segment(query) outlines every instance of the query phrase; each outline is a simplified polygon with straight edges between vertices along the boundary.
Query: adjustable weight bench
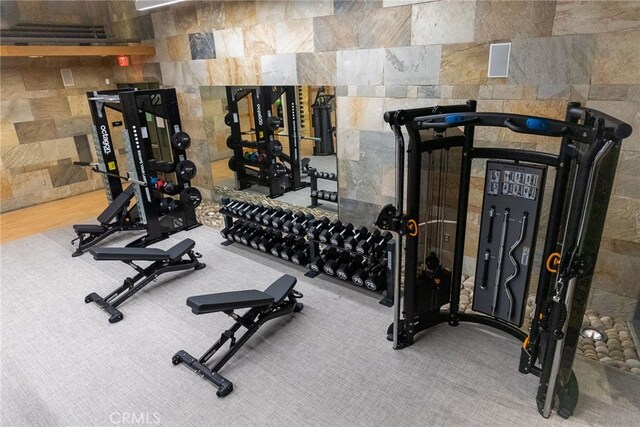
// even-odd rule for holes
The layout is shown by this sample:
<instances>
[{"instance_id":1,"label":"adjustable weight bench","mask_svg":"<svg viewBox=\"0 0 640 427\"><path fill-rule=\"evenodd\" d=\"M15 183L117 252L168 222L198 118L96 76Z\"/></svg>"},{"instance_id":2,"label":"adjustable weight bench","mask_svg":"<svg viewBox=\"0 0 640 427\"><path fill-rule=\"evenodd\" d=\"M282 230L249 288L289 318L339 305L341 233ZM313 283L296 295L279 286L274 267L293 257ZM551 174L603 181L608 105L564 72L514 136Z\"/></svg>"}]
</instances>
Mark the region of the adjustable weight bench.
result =
<instances>
[{"instance_id":1,"label":"adjustable weight bench","mask_svg":"<svg viewBox=\"0 0 640 427\"><path fill-rule=\"evenodd\" d=\"M93 246L107 237L117 232L124 231L128 231L141 230L145 229L145 225L136 221L132 221L130 213L129 204L134 196L134 189L131 184L117 196L97 218L99 224L74 224L73 228L77 236L71 243L78 241L78 246L72 256L75 257L82 255L85 250Z\"/></svg>"},{"instance_id":2,"label":"adjustable weight bench","mask_svg":"<svg viewBox=\"0 0 640 427\"><path fill-rule=\"evenodd\" d=\"M218 389L216 393L218 397L224 397L233 391L233 384L221 375L219 371L229 360L265 322L295 312L302 311L303 304L296 301L303 296L293 289L297 281L295 277L288 275L284 275L262 292L257 290L245 290L194 296L187 298L187 305L192 308L192 312L197 315L222 311L235 320L234 326L222 333L220 339L198 359L183 350L174 355L172 361L174 365L184 363L197 373L214 384ZM230 347L211 369L206 366L207 361L230 339ZM236 341L235 334L241 326L248 330ZM240 316L233 311L246 308L250 309L244 315Z\"/></svg>"},{"instance_id":3,"label":"adjustable weight bench","mask_svg":"<svg viewBox=\"0 0 640 427\"><path fill-rule=\"evenodd\" d=\"M94 292L85 297L85 303L95 302L110 315L109 322L115 323L123 319L123 314L116 308L160 275L169 272L186 270L190 269L199 270L207 266L197 260L202 256L194 251L195 242L190 239L186 239L165 251L157 248L139 248L135 247L115 248L96 248L89 250L95 260L114 260L121 261L129 265L138 272L134 277L125 279L123 284L108 295L103 298ZM155 261L145 268L139 266L132 261Z\"/></svg>"}]
</instances>

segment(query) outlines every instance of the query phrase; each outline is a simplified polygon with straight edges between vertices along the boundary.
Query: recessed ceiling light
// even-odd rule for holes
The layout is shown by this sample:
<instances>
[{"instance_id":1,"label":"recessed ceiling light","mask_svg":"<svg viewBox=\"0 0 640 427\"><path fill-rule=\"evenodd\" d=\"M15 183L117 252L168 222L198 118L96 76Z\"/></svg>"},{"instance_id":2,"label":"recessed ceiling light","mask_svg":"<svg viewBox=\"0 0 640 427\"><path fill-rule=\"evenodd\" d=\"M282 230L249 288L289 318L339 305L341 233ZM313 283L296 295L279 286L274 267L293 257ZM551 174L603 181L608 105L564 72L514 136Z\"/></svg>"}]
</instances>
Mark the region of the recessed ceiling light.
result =
<instances>
[{"instance_id":1,"label":"recessed ceiling light","mask_svg":"<svg viewBox=\"0 0 640 427\"><path fill-rule=\"evenodd\" d=\"M183 1L184 0L135 0L135 4L136 10L141 11L173 4Z\"/></svg>"}]
</instances>

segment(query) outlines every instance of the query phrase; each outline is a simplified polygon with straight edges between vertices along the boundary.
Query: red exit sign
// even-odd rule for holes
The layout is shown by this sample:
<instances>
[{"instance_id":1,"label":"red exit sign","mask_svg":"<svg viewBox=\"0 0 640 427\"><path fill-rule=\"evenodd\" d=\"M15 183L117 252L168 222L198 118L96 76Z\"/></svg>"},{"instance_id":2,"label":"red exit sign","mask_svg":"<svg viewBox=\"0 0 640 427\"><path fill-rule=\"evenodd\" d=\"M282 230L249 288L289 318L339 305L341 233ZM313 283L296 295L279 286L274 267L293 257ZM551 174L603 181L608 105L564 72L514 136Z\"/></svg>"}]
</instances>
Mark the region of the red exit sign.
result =
<instances>
[{"instance_id":1,"label":"red exit sign","mask_svg":"<svg viewBox=\"0 0 640 427\"><path fill-rule=\"evenodd\" d=\"M119 66L124 67L129 66L129 57L127 56L122 55L117 57L118 63Z\"/></svg>"}]
</instances>

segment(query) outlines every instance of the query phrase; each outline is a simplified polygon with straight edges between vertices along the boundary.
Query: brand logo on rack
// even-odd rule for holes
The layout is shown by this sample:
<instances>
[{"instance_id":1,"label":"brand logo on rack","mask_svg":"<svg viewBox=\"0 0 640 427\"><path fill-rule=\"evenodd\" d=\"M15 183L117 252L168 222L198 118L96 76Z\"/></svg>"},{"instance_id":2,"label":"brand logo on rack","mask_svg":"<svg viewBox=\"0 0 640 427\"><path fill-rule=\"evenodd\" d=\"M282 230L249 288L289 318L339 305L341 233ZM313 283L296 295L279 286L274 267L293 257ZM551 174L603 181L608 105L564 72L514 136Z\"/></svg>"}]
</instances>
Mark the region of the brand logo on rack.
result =
<instances>
[{"instance_id":1,"label":"brand logo on rack","mask_svg":"<svg viewBox=\"0 0 640 427\"><path fill-rule=\"evenodd\" d=\"M263 117L260 104L258 103L256 106L256 112L258 120L258 123L261 127L263 124Z\"/></svg>"},{"instance_id":2,"label":"brand logo on rack","mask_svg":"<svg viewBox=\"0 0 640 427\"><path fill-rule=\"evenodd\" d=\"M101 133L102 141L102 145L104 154L111 154L112 150L111 149L111 145L110 143L108 130L106 125L101 125L100 129Z\"/></svg>"}]
</instances>

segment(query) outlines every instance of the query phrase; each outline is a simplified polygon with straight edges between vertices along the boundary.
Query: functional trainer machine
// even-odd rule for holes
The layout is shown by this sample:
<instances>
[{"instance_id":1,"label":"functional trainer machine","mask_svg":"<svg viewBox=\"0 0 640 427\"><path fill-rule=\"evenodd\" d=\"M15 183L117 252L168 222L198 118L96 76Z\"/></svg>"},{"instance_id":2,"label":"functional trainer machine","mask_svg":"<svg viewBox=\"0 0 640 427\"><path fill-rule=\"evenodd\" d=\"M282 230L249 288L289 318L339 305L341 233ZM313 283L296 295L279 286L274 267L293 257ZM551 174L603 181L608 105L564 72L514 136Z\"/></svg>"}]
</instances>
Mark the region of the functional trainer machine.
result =
<instances>
[{"instance_id":1,"label":"functional trainer machine","mask_svg":"<svg viewBox=\"0 0 640 427\"><path fill-rule=\"evenodd\" d=\"M540 377L536 400L540 415L548 418L553 409L564 418L571 416L578 400L578 386L572 367L598 252L622 140L631 134L631 126L601 112L582 107L579 103L568 103L564 121L516 114L476 112L476 101L469 101L465 104L386 112L384 118L394 131L397 147L397 185L396 204L383 207L377 222L380 227L398 232L399 248L406 238L405 265L396 271L394 321L388 332L396 350L411 345L419 332L441 323L456 326L462 321L479 323L500 329L523 341L519 371ZM487 160L483 202L479 232L473 307L479 314L459 313L459 304L473 161ZM473 135L477 127L498 127L517 133L560 138L557 153L477 146ZM529 335L519 328L523 324L526 299L534 258L542 200L546 192L551 198L543 244L532 326ZM545 186L546 172L550 168L555 173L553 185ZM407 155L406 209L404 205L405 150ZM404 298L399 302L400 278L404 276ZM401 127L406 129L409 139L406 147ZM399 250L395 265L401 264Z\"/></svg>"},{"instance_id":2,"label":"functional trainer machine","mask_svg":"<svg viewBox=\"0 0 640 427\"><path fill-rule=\"evenodd\" d=\"M133 247L117 248L93 248L89 251L97 261L120 261L129 265L137 271L136 276L126 278L121 286L103 298L95 292L84 297L86 303L94 302L110 315L109 322L116 323L123 319L123 314L117 309L120 305L159 276L165 273L192 269L197 270L204 268L205 264L198 261L201 255L193 251L196 242L190 239L186 239L165 251L157 248ZM142 268L133 261L154 261L148 266Z\"/></svg>"},{"instance_id":3,"label":"functional trainer machine","mask_svg":"<svg viewBox=\"0 0 640 427\"><path fill-rule=\"evenodd\" d=\"M269 197L275 198L287 192L307 187L309 184L301 180L300 140L307 137L301 137L299 130L299 111L296 99L296 88L292 86L252 86L248 87L226 87L227 95L228 112L225 117L225 123L230 127L231 133L227 140L227 147L233 150L233 154L228 163L229 169L235 172L237 188L241 190L255 185L266 186L269 190ZM253 128L249 130L241 130L240 102L248 102L252 112ZM288 141L288 154L284 152L283 145L276 137L286 137ZM277 131L286 123L287 133ZM255 141L242 139L247 135L254 137Z\"/></svg>"},{"instance_id":4,"label":"functional trainer machine","mask_svg":"<svg viewBox=\"0 0 640 427\"><path fill-rule=\"evenodd\" d=\"M235 320L234 325L220 335L220 339L198 359L183 350L176 353L172 360L174 366L183 363L212 383L218 388L216 393L218 397L224 397L233 391L233 384L218 372L262 325L268 321L296 312L300 312L303 308L303 304L296 301L303 295L293 289L298 279L289 275L284 275L262 292L257 290L248 290L227 292L189 297L186 304L192 308L192 312L197 315L222 311ZM224 346L227 341L230 341L229 350L210 368L205 365L217 351ZM235 333L242 327L248 329L241 337L236 340ZM240 316L233 311L241 309L249 309L244 315Z\"/></svg>"},{"instance_id":5,"label":"functional trainer machine","mask_svg":"<svg viewBox=\"0 0 640 427\"><path fill-rule=\"evenodd\" d=\"M115 232L129 230L146 230L147 234L128 244L132 247L143 247L162 240L175 232L191 229L201 225L196 221L195 210L202 200L201 193L189 183L196 175L196 166L185 156L191 142L189 135L182 131L175 89L141 90L115 90L88 92L87 94L94 124L93 129L98 161L94 163L75 162L81 166L91 166L93 171L101 173L105 181L105 190L110 204L98 219L99 225L85 224L73 225L77 235L78 247L73 256L79 256L86 250ZM123 176L118 167L107 115L108 109L120 112L126 129L123 133L125 150L130 171ZM122 181L130 182L130 187L122 191ZM136 204L130 209L129 204L135 196Z\"/></svg>"}]
</instances>

